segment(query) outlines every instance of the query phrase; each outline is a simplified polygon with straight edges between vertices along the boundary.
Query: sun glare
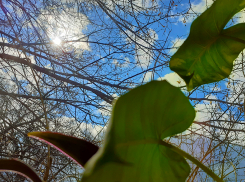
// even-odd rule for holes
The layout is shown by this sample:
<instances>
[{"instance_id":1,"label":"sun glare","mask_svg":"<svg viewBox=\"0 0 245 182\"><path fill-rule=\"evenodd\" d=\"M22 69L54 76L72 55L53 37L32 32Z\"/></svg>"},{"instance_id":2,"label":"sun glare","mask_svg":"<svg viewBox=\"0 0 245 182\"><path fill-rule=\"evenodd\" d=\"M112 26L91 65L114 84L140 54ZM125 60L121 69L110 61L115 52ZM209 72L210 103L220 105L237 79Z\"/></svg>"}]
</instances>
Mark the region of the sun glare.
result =
<instances>
[{"instance_id":1,"label":"sun glare","mask_svg":"<svg viewBox=\"0 0 245 182\"><path fill-rule=\"evenodd\" d=\"M53 41L56 45L60 45L61 43L61 39L57 37L53 39Z\"/></svg>"}]
</instances>

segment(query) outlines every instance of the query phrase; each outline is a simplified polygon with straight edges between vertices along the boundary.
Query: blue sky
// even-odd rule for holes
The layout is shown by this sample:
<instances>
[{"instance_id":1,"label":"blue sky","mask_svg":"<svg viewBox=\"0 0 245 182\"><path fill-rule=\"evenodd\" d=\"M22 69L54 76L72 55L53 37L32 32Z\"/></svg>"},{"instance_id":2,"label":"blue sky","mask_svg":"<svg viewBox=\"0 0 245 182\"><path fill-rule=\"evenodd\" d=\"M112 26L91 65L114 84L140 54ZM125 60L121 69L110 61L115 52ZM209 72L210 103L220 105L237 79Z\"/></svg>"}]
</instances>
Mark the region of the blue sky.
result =
<instances>
[{"instance_id":1,"label":"blue sky","mask_svg":"<svg viewBox=\"0 0 245 182\"><path fill-rule=\"evenodd\" d=\"M108 15L99 8L96 9L87 11L80 9L79 13L76 6L72 7L69 3L66 8L57 9L50 5L40 11L46 15L41 15L37 17L37 23L41 24L44 31L42 34L47 42L51 43L50 48L57 57L57 61L60 58L62 53L70 53L77 59L82 60L85 66L84 70L91 75L108 82L117 84L121 82L122 86L134 87L140 84L148 82L154 79L166 79L175 86L184 86L185 82L168 68L168 62L173 54L188 36L191 24L194 19L208 7L212 4L213 0L199 0L191 1L191 5L188 0L171 1L169 0L144 0L146 1L137 0L133 2L138 6L132 16L132 9L127 9L127 13L121 10L119 6L115 7L108 1L104 1L107 5ZM190 95L191 101L197 112L197 116L195 121L200 122L208 121L214 119L213 124L220 127L229 128L230 126L224 122L219 122L219 120L231 120L231 118L239 123L232 129L244 129L243 122L243 113L239 112L244 97L242 93L244 78L240 63L242 58L240 54L230 78L220 82L202 86ZM105 101L95 100L100 104L106 108L90 108L94 109L93 113L97 116L102 115L104 119L93 118L97 125L93 124L86 118L86 125L79 125L84 120L82 111L73 127L79 126L82 131L89 132L94 137L96 137L96 132L104 131L103 127L110 115L110 111L111 105ZM193 124L192 128L198 135L211 136L206 131L210 127L200 124ZM104 92L108 93L115 98L126 91L105 87ZM74 118L70 113L65 116L60 116L57 121L63 120L65 123L74 122ZM244 22L245 17L241 12L234 20L228 23L228 27L233 23L239 23ZM24 75L21 66L14 66L19 72L16 77L20 81L26 81L21 74ZM9 72L8 76L5 69L1 69L4 79L9 80L15 76ZM87 80L78 81L98 90L99 87ZM244 145L242 141L244 134L238 131L238 139L233 140L239 144ZM67 58L66 62L71 61L71 66L81 65L73 59ZM9 49L4 52L13 55L20 54L13 49ZM214 131L220 134L222 139L226 133L221 128ZM53 69L52 64L47 61L41 62L49 69ZM37 37L31 35L34 31L29 31L32 42L38 41ZM238 104L231 106L214 100L218 100ZM28 83L35 85L35 81L29 76ZM28 84L25 89L31 93L33 88ZM7 83L15 88L15 83L10 81ZM33 63L37 63L34 57L29 57ZM31 26L28 24L22 28L27 30ZM236 133L230 132L230 138L234 137ZM95 94L90 94L91 99L96 98ZM21 11L18 13L19 18L23 18ZM17 93L19 89L12 89L13 92ZM187 95L189 94L183 88L183 92ZM0 40L8 43L8 39ZM92 3L88 8L94 8ZM31 69L25 71L31 74ZM121 27L116 26L115 20ZM49 90L49 87L45 87L44 90ZM66 127L60 130L67 131ZM170 3L172 8L167 8ZM80 99L78 94L75 98ZM98 65L93 67L87 65ZM11 7L7 6L11 12ZM59 17L54 20L54 16ZM71 78L71 80L76 80L76 78ZM133 15L137 15L136 19ZM123 16L123 20L119 19ZM99 69L100 65L103 69ZM142 7L147 8L143 10Z\"/></svg>"}]
</instances>

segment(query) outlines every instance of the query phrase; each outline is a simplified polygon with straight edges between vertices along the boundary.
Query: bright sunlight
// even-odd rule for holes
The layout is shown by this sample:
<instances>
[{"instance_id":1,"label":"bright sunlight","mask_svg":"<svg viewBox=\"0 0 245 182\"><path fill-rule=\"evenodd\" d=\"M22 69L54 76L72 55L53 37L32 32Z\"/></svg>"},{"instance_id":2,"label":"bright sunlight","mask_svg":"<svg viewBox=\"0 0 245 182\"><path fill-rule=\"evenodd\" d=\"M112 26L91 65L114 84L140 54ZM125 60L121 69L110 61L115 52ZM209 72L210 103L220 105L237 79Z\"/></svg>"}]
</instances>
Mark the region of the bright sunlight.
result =
<instances>
[{"instance_id":1,"label":"bright sunlight","mask_svg":"<svg viewBox=\"0 0 245 182\"><path fill-rule=\"evenodd\" d=\"M53 40L53 41L56 45L60 45L61 43L61 39L59 37L55 37Z\"/></svg>"}]
</instances>

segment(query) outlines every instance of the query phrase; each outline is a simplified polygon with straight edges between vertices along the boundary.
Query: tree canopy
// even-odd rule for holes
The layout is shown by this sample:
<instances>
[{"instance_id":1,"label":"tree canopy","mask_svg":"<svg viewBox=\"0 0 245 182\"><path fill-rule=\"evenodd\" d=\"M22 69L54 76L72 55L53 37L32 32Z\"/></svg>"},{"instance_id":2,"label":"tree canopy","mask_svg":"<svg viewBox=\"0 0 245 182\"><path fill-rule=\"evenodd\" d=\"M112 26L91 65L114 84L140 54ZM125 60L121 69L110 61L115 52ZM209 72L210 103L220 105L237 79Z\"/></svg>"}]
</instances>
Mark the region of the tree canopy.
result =
<instances>
[{"instance_id":1,"label":"tree canopy","mask_svg":"<svg viewBox=\"0 0 245 182\"><path fill-rule=\"evenodd\" d=\"M198 87L188 93L184 80L169 69L169 62L171 57L188 36L191 22L212 4L214 0L200 0L196 1L182 0L97 0L93 1L83 0L48 0L44 1L30 0L0 0L0 113L0 158L18 158L33 166L46 181L58 181L64 179L72 181L81 177L77 174L81 172L74 162L70 160L56 150L27 137L27 132L38 131L55 131L82 138L100 147L107 125L113 100L135 87L143 84L152 80L168 80L172 85L180 87L196 109L196 116L195 121L188 131L168 139L197 158L219 174L224 179L242 179L244 164L244 92L243 88L244 80L244 58L242 52L234 62L232 73L228 79ZM193 164L188 181L204 181L209 178ZM24 178L16 174L0 173L0 181L24 181ZM244 15L242 11L226 24L225 28L244 21Z\"/></svg>"}]
</instances>

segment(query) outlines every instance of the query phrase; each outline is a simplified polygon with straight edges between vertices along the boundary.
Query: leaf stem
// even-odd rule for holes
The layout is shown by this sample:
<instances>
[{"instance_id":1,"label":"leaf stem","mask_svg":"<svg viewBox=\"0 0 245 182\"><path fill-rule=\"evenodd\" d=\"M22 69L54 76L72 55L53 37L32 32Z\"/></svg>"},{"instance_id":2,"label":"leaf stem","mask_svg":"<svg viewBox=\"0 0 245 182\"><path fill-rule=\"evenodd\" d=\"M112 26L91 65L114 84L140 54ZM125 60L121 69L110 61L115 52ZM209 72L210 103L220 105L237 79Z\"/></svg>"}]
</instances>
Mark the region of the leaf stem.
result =
<instances>
[{"instance_id":1,"label":"leaf stem","mask_svg":"<svg viewBox=\"0 0 245 182\"><path fill-rule=\"evenodd\" d=\"M184 157L188 159L198 166L205 172L210 176L216 181L219 182L223 182L223 180L219 177L207 167L204 165L199 161L195 158L189 154L175 146L168 143L164 141L159 141L159 145L160 144L167 147Z\"/></svg>"},{"instance_id":2,"label":"leaf stem","mask_svg":"<svg viewBox=\"0 0 245 182\"><path fill-rule=\"evenodd\" d=\"M225 37L233 40L239 42L243 44L245 44L245 40L235 37L230 36L225 34L221 34L222 37Z\"/></svg>"}]
</instances>

